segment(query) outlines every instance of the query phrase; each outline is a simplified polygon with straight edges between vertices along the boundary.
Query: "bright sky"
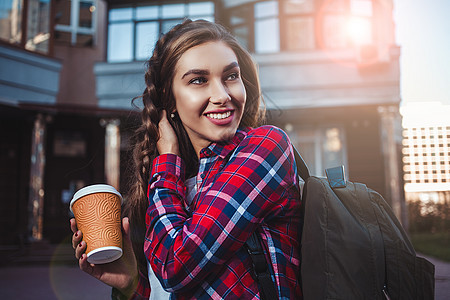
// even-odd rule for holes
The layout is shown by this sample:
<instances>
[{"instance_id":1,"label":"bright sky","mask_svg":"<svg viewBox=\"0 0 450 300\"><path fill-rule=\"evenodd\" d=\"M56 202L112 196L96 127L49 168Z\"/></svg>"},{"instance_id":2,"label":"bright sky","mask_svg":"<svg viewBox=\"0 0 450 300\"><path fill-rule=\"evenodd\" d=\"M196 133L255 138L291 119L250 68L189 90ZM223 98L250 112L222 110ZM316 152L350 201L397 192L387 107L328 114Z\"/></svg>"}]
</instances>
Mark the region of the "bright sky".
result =
<instances>
[{"instance_id":1,"label":"bright sky","mask_svg":"<svg viewBox=\"0 0 450 300\"><path fill-rule=\"evenodd\" d=\"M401 89L402 105L408 102L425 101L438 101L450 106L450 0L394 0L394 14L396 25L396 34L397 44L401 46Z\"/></svg>"}]
</instances>

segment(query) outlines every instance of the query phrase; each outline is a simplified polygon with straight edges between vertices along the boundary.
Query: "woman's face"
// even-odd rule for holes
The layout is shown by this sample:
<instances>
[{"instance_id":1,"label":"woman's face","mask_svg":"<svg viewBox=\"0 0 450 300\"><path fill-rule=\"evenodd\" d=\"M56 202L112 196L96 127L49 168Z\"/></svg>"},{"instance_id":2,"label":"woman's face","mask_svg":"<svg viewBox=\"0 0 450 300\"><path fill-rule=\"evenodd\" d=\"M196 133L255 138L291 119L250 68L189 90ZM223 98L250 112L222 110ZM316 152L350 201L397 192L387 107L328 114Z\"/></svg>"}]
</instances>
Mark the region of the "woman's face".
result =
<instances>
[{"instance_id":1,"label":"woman's face","mask_svg":"<svg viewBox=\"0 0 450 300\"><path fill-rule=\"evenodd\" d=\"M246 91L241 77L237 58L232 49L223 42L209 42L194 47L185 52L177 63L172 87L176 103L176 109L183 125L189 136L195 150L199 154L200 150L215 142L228 140L233 137L241 121L246 100Z\"/></svg>"}]
</instances>

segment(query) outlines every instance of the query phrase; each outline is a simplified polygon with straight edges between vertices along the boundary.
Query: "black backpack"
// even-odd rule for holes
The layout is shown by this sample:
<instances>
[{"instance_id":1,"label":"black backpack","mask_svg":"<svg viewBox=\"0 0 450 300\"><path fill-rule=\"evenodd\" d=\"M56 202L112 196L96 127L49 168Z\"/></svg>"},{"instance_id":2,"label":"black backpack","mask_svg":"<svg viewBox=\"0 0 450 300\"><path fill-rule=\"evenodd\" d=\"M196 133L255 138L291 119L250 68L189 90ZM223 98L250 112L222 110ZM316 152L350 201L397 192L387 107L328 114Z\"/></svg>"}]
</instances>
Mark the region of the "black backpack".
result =
<instances>
[{"instance_id":1,"label":"black backpack","mask_svg":"<svg viewBox=\"0 0 450 300\"><path fill-rule=\"evenodd\" d=\"M298 173L304 181L302 196L301 249L301 272L300 277L304 300L335 299L409 299L434 299L434 265L425 259L418 257L406 233L390 207L381 195L360 183L353 183L345 180L343 166L326 170L327 178L309 175L308 168L298 152L294 149ZM252 257L262 299L277 299L277 293L272 280L267 281L267 262L253 253L262 253L261 242L258 235L254 234L247 244ZM258 275L258 270L265 271Z\"/></svg>"}]
</instances>

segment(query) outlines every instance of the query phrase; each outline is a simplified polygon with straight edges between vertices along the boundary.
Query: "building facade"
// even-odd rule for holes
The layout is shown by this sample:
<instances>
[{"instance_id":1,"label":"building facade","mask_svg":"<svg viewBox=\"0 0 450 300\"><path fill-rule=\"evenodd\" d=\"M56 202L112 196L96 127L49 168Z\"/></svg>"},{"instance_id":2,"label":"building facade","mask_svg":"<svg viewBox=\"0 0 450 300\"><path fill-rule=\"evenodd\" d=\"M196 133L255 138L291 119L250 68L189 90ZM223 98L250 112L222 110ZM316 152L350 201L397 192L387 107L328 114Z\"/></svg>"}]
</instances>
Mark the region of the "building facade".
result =
<instances>
[{"instance_id":1,"label":"building facade","mask_svg":"<svg viewBox=\"0 0 450 300\"><path fill-rule=\"evenodd\" d=\"M2 162L1 182L11 192L0 196L1 212L8 215L3 225L16 228L3 243L44 239L56 242L70 234L67 222L69 217L68 202L76 189L83 185L101 182L111 183L125 193L128 185L129 138L137 123L137 109L132 106L131 99L141 94L144 89L145 60L149 58L157 37L185 18L212 20L226 26L252 54L259 67L261 85L267 111L267 122L283 128L307 161L312 174L323 175L326 168L344 164L349 180L363 182L381 193L391 204L398 216L405 222L403 184L401 161L401 128L399 80L399 47L395 45L392 0L214 0L208 1L194 0L160 1L80 0L66 1L10 0L1 6L0 55L0 106L2 145L0 156Z\"/></svg>"},{"instance_id":2,"label":"building facade","mask_svg":"<svg viewBox=\"0 0 450 300\"><path fill-rule=\"evenodd\" d=\"M410 103L402 107L403 125L403 158L405 190L405 196L407 201L420 201L424 203L431 201L437 203L450 200L450 122L448 118L450 111L450 106L439 103L440 102L420 103Z\"/></svg>"}]
</instances>

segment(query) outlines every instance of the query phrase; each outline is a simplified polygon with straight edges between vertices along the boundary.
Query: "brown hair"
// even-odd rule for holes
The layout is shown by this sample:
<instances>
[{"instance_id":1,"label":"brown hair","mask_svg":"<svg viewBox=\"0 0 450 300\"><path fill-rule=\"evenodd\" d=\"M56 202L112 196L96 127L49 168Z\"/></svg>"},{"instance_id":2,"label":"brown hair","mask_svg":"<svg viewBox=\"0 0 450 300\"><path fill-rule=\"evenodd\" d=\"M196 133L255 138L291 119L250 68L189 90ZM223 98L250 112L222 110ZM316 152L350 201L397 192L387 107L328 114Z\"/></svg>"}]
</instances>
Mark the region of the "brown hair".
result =
<instances>
[{"instance_id":1,"label":"brown hair","mask_svg":"<svg viewBox=\"0 0 450 300\"><path fill-rule=\"evenodd\" d=\"M129 216L130 222L133 247L141 272L147 275L146 262L143 252L143 245L146 228L145 221L145 216L148 205L147 190L152 160L158 155L155 143L159 140L158 126L161 111L166 110L169 116L175 109L175 101L172 91L173 78L177 62L184 53L191 48L212 41L223 41L235 52L241 71L241 75L246 91L247 100L240 126L244 127L248 126L253 127L258 125L262 120L264 111L260 107L262 98L256 66L250 54L240 46L234 37L221 25L203 20L192 21L186 19L184 22L175 26L157 42L152 56L147 63L148 67L145 76L146 88L142 96L133 100L142 99L143 107L141 116L143 124L135 131L133 155L135 173L131 190L125 205L125 214ZM178 137L181 156L186 164L187 178L197 173L198 165L197 156L186 132L179 118L169 119Z\"/></svg>"}]
</instances>

